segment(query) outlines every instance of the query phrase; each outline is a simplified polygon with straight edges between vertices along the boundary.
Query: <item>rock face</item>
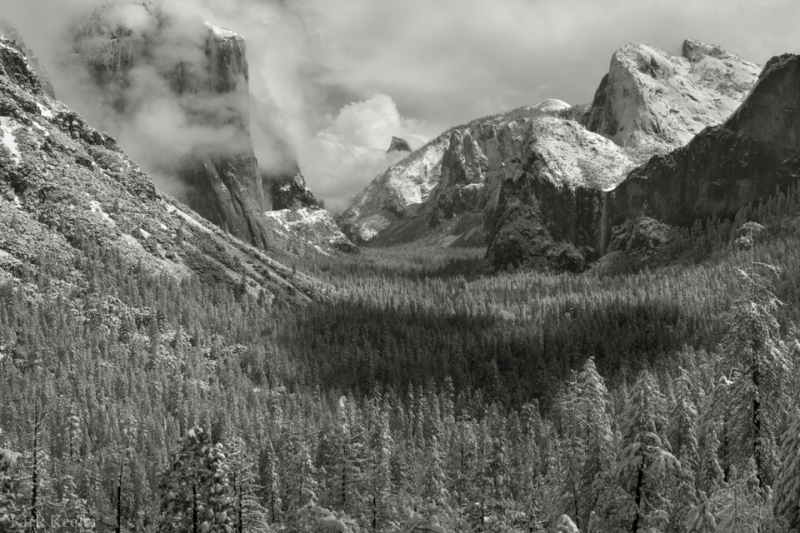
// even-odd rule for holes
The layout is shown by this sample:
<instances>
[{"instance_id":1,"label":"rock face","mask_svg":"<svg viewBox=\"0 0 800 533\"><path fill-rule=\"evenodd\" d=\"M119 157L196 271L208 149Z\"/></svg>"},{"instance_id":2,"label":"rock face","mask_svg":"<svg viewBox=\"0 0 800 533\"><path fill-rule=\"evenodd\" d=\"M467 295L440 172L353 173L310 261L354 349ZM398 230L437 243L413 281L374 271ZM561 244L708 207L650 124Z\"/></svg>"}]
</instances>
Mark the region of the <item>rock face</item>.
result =
<instances>
[{"instance_id":1,"label":"rock face","mask_svg":"<svg viewBox=\"0 0 800 533\"><path fill-rule=\"evenodd\" d=\"M397 151L412 152L412 150L408 142L403 139L393 136L391 140L390 146L386 153L389 153L393 151Z\"/></svg>"},{"instance_id":2,"label":"rock face","mask_svg":"<svg viewBox=\"0 0 800 533\"><path fill-rule=\"evenodd\" d=\"M449 144L449 136L443 134L391 167L384 173L380 175L361 193L355 199L353 205L340 216L337 221L344 232L354 243L361 244L371 241L389 226L400 221L411 219L418 214L420 208L438 182L440 177L442 157Z\"/></svg>"},{"instance_id":3,"label":"rock face","mask_svg":"<svg viewBox=\"0 0 800 533\"><path fill-rule=\"evenodd\" d=\"M521 235L532 235L543 248L550 249L567 236L591 232L581 224L589 221L584 207L599 217L600 210L598 200L585 207L580 191L614 186L634 165L622 149L603 137L588 131L578 123L558 116L558 112L570 109L550 102L545 105L521 108L506 114L489 117L450 130L379 176L339 221L353 238L380 246L421 240L447 246L484 246L490 243L489 256L498 262L529 263L531 254L509 250ZM552 206L533 200L536 194L552 196ZM525 219L525 229L512 223L519 215ZM541 232L527 226L537 223ZM513 194L506 184L515 184ZM556 108L553 113L540 108Z\"/></svg>"},{"instance_id":4,"label":"rock face","mask_svg":"<svg viewBox=\"0 0 800 533\"><path fill-rule=\"evenodd\" d=\"M38 58L32 50L27 47L18 32L14 28L4 21L0 20L0 33L4 34L7 39L17 42L20 48L24 50L29 65L36 74L40 82L42 90L50 97L56 99L56 94L54 88L47 71L41 64Z\"/></svg>"},{"instance_id":5,"label":"rock face","mask_svg":"<svg viewBox=\"0 0 800 533\"><path fill-rule=\"evenodd\" d=\"M298 169L293 175L275 178L268 177L270 184L272 203L272 210L283 210L287 209L294 210L306 208L311 209L319 209L320 207L314 195L307 186L303 176Z\"/></svg>"},{"instance_id":6,"label":"rock face","mask_svg":"<svg viewBox=\"0 0 800 533\"><path fill-rule=\"evenodd\" d=\"M635 171L607 197L605 219L601 244L601 251L631 251L641 221L653 220L672 226L691 226L696 221L713 217L730 218L743 206L774 194L777 188L783 188L800 178L800 57L792 54L770 59L744 103L724 124L704 130L686 146L663 156L656 157Z\"/></svg>"},{"instance_id":7,"label":"rock face","mask_svg":"<svg viewBox=\"0 0 800 533\"><path fill-rule=\"evenodd\" d=\"M684 145L703 129L724 122L741 103L755 82L760 70L758 66L714 46L688 39L683 45L682 57L672 56L653 47L637 44L630 44L615 52L612 58L609 72L600 83L586 122L587 128L608 137L621 146L637 148L639 152L637 159L645 161L649 156L675 149Z\"/></svg>"},{"instance_id":8,"label":"rock face","mask_svg":"<svg viewBox=\"0 0 800 533\"><path fill-rule=\"evenodd\" d=\"M543 116L535 120L519 144L521 149L506 164L506 172L499 184L499 195L496 208L487 213L486 225L489 235L487 257L496 270L522 267L527 268L581 271L589 261L596 258L603 208L601 192L617 185L634 165L633 160L619 147L607 139L588 131L576 122L552 116Z\"/></svg>"},{"instance_id":9,"label":"rock face","mask_svg":"<svg viewBox=\"0 0 800 533\"><path fill-rule=\"evenodd\" d=\"M339 220L345 232L358 242L386 245L415 241L444 245L488 245L487 256L494 268L525 267L580 270L603 251L603 192L615 188L635 166L685 145L703 129L724 122L741 103L757 79L760 68L719 48L695 41L685 41L681 58L645 45L628 45L617 51L589 109L552 99L502 115L490 116L450 130L376 178ZM656 220L647 224L647 241L655 245L669 238L669 228Z\"/></svg>"},{"instance_id":10,"label":"rock face","mask_svg":"<svg viewBox=\"0 0 800 533\"><path fill-rule=\"evenodd\" d=\"M177 23L151 4L123 4L106 5L94 13L76 34L75 49L88 67L92 80L100 89L106 100L105 104L117 112L122 122L135 115L140 107L148 104L147 95L141 96L136 89L148 75L157 78L174 99L185 116L183 127L193 132L190 152L171 168L157 169L163 173L177 176L183 200L204 217L237 237L262 249L276 246L269 238L277 229L265 214L273 208L273 183L281 180L282 173L276 176L260 169L254 153L248 117L250 101L245 41L239 35L209 23L181 21ZM300 205L317 204L303 184L296 200ZM290 202L282 193L277 204ZM288 166L297 168L296 161Z\"/></svg>"},{"instance_id":11,"label":"rock face","mask_svg":"<svg viewBox=\"0 0 800 533\"><path fill-rule=\"evenodd\" d=\"M264 292L268 299L304 300L318 296L326 288L311 279L292 272L257 249L231 236L175 200L157 191L152 182L118 147L114 139L93 129L78 115L46 95L21 46L0 36L0 281L24 279L36 271L43 258L63 266L63 287L71 292L86 286L87 276L82 270L87 253L109 252L131 267L142 268L153 274L181 278L193 275L212 282L236 285L256 294Z\"/></svg>"}]
</instances>

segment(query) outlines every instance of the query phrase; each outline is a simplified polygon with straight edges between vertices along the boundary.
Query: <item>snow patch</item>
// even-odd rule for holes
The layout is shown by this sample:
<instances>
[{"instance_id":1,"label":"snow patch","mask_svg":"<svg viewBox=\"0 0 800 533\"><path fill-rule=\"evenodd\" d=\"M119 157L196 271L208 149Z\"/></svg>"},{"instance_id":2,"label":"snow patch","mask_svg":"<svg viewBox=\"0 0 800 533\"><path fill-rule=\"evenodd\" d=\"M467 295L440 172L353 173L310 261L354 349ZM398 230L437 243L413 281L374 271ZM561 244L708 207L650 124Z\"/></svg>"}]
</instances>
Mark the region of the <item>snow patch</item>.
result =
<instances>
[{"instance_id":1,"label":"snow patch","mask_svg":"<svg viewBox=\"0 0 800 533\"><path fill-rule=\"evenodd\" d=\"M112 225L116 225L116 223L102 208L101 204L95 200L91 200L90 203L90 208L91 212L99 214L105 221Z\"/></svg>"},{"instance_id":2,"label":"snow patch","mask_svg":"<svg viewBox=\"0 0 800 533\"><path fill-rule=\"evenodd\" d=\"M14 132L16 129L12 124L12 119L9 117L0 117L0 130L3 133L2 140L3 145L7 148L11 155L15 165L19 165L22 161L22 155L17 144Z\"/></svg>"},{"instance_id":3,"label":"snow patch","mask_svg":"<svg viewBox=\"0 0 800 533\"><path fill-rule=\"evenodd\" d=\"M532 108L543 112L552 113L560 111L569 109L571 108L570 104L558 99L548 99L544 101L536 104Z\"/></svg>"},{"instance_id":4,"label":"snow patch","mask_svg":"<svg viewBox=\"0 0 800 533\"><path fill-rule=\"evenodd\" d=\"M231 31L220 27L214 24L207 22L205 22L206 27L217 37L223 39L238 39L241 37L236 33Z\"/></svg>"},{"instance_id":5,"label":"snow patch","mask_svg":"<svg viewBox=\"0 0 800 533\"><path fill-rule=\"evenodd\" d=\"M144 239L149 239L151 236L151 234L142 228L139 229L139 230Z\"/></svg>"},{"instance_id":6,"label":"snow patch","mask_svg":"<svg viewBox=\"0 0 800 533\"><path fill-rule=\"evenodd\" d=\"M37 104L37 105L40 111L40 113L43 117L47 119L51 119L55 117L51 110L38 103Z\"/></svg>"},{"instance_id":7,"label":"snow patch","mask_svg":"<svg viewBox=\"0 0 800 533\"><path fill-rule=\"evenodd\" d=\"M16 194L14 196L14 203L17 208L22 209L23 207L22 201L20 197Z\"/></svg>"}]
</instances>

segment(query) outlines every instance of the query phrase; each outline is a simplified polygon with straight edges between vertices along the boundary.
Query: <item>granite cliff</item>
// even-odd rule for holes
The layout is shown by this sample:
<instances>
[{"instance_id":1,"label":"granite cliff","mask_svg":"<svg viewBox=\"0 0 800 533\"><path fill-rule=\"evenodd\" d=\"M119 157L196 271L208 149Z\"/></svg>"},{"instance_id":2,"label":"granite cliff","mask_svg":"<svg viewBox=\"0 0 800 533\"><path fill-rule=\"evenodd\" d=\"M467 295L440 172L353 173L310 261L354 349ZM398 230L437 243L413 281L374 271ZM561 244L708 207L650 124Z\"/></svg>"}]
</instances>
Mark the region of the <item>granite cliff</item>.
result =
<instances>
[{"instance_id":1,"label":"granite cliff","mask_svg":"<svg viewBox=\"0 0 800 533\"><path fill-rule=\"evenodd\" d=\"M96 130L64 105L47 95L26 57L25 48L0 35L0 229L0 281L23 281L35 273L43 261L60 266L62 285L52 287L54 294L80 292L88 286L91 273L84 270L87 254L102 253L147 272L181 279L193 276L215 283L228 283L270 300L305 300L322 296L329 289L312 279L293 272L256 248L237 239L205 220L189 208L158 191L151 180L121 150L113 138Z\"/></svg>"},{"instance_id":2,"label":"granite cliff","mask_svg":"<svg viewBox=\"0 0 800 533\"><path fill-rule=\"evenodd\" d=\"M269 171L260 168L254 152L249 123L250 103L246 46L243 37L208 22L175 20L150 3L134 4L110 4L94 12L76 33L74 47L78 56L87 67L92 82L104 97L103 105L114 110L122 123L136 113L139 106L147 105L147 97L142 97L134 90L144 76L155 76L177 100L185 116L185 127L219 132L193 141L190 152L170 168L157 170L177 178L180 184L181 199L205 218L246 242L263 249L276 248L286 250L283 228L277 227L266 213L273 209L273 192L286 181L285 176L300 174L294 157L288 148L285 155L287 171ZM334 233L313 235L313 243L301 242L308 249L327 248L330 241L340 242L344 237L334 226L332 220L326 227L335 228ZM303 185L296 200L308 206L310 191ZM277 202L286 204L285 194Z\"/></svg>"},{"instance_id":3,"label":"granite cliff","mask_svg":"<svg viewBox=\"0 0 800 533\"><path fill-rule=\"evenodd\" d=\"M720 144L726 134L709 135L707 131L726 121L738 109L758 78L760 67L713 45L687 39L678 57L649 46L632 44L617 50L590 106L573 106L555 99L453 128L378 176L339 219L340 226L354 241L381 246L417 241L448 246L487 246L487 258L495 269L523 267L581 270L611 247L611 225L618 226L641 209L638 192L643 175L663 174L684 161L681 150L689 143ZM715 210L698 207L689 213L671 198L662 198L663 210L653 214L657 231L679 219L684 223L715 214ZM725 191L726 201L715 203L717 212L724 217L747 201L775 191L775 182L748 188L749 193ZM732 157L739 149L739 166L757 149L740 143L724 149ZM664 193L682 190L674 182L666 184L651 179L647 191L663 188ZM708 170L728 168L709 158L702 163ZM772 169L778 154L774 149L764 165ZM708 202L700 189L684 194L698 194L699 207ZM613 200L604 213L605 195L614 188ZM756 104L749 103L730 120L745 121L741 113ZM758 92L771 92L761 79ZM751 130L759 120L748 118ZM726 170L731 177L742 174ZM706 146L704 153L716 150ZM783 135L778 127L776 137Z\"/></svg>"},{"instance_id":4,"label":"granite cliff","mask_svg":"<svg viewBox=\"0 0 800 533\"><path fill-rule=\"evenodd\" d=\"M800 178L800 57L791 54L773 58L767 63L746 100L723 124L703 130L686 146L667 154L652 158L649 162L633 171L623 183L607 195L601 251L635 251L639 227L659 225L689 227L697 221L712 218L731 218L743 206L768 197Z\"/></svg>"}]
</instances>

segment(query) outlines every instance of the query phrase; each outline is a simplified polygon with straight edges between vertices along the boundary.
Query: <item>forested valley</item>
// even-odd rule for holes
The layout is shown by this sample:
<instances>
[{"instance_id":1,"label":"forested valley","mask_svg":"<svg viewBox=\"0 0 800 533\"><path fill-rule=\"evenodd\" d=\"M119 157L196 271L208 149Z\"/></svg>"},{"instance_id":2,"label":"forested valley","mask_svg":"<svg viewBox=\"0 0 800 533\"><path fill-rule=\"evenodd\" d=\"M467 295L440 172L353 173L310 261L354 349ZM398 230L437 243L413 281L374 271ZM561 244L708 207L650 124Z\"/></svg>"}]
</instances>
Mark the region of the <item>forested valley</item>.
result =
<instances>
[{"instance_id":1,"label":"forested valley","mask_svg":"<svg viewBox=\"0 0 800 533\"><path fill-rule=\"evenodd\" d=\"M83 241L85 286L63 287L63 266L45 257L0 288L0 531L287 531L438 532L493 531L689 532L788 531L800 527L800 349L797 325L800 315L800 191L793 189L740 212L734 220L709 220L687 232L664 256L677 257L625 273L595 269L581 275L520 272L480 275L481 249L365 249L360 256L320 256L296 260L295 269L331 284L325 297L306 305L266 301L233 284L213 284L195 277L180 282L136 268L90 239Z\"/></svg>"}]
</instances>

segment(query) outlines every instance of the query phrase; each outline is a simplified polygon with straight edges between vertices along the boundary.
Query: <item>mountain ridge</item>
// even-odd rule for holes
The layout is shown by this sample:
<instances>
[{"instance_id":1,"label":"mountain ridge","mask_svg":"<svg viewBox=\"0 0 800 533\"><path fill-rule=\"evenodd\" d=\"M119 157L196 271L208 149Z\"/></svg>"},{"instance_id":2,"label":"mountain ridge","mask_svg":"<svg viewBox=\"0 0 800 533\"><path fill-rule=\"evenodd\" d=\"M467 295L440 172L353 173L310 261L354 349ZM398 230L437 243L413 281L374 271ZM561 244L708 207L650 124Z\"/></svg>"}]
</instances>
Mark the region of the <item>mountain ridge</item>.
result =
<instances>
[{"instance_id":1,"label":"mountain ridge","mask_svg":"<svg viewBox=\"0 0 800 533\"><path fill-rule=\"evenodd\" d=\"M82 118L62 104L46 95L22 48L0 34L0 203L1 224L14 230L0 235L0 277L7 281L17 280L22 272L37 269L37 263L45 259L62 264L64 288L84 286L87 274L81 271L82 258L89 248L97 247L111 251L130 264L137 265L152 273L182 279L193 276L235 286L257 295L263 292L267 301L304 301L321 297L330 289L307 276L297 275L259 250L236 239L202 218L180 203L158 191L151 180L120 150L114 139L91 128Z\"/></svg>"}]
</instances>

